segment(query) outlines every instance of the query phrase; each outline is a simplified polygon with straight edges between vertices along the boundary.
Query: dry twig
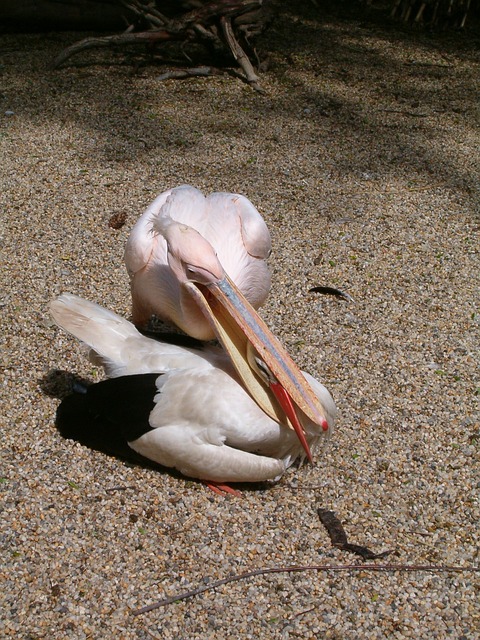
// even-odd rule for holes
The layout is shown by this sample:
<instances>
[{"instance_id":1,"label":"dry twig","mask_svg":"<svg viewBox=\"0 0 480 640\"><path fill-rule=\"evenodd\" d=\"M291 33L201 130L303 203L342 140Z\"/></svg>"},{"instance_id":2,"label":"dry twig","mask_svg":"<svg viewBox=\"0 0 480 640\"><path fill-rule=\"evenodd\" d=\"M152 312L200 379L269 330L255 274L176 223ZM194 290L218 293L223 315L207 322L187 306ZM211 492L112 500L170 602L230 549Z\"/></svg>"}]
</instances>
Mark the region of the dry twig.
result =
<instances>
[{"instance_id":1,"label":"dry twig","mask_svg":"<svg viewBox=\"0 0 480 640\"><path fill-rule=\"evenodd\" d=\"M223 585L257 576L278 573L292 573L312 571L338 572L343 571L351 571L396 572L394 571L409 572L421 571L450 573L479 572L480 567L466 567L435 565L378 564L324 565L312 565L281 567L261 568L251 570L240 574L227 577L198 587L182 593L178 593L132 611L132 615L137 616L182 600L190 598Z\"/></svg>"}]
</instances>

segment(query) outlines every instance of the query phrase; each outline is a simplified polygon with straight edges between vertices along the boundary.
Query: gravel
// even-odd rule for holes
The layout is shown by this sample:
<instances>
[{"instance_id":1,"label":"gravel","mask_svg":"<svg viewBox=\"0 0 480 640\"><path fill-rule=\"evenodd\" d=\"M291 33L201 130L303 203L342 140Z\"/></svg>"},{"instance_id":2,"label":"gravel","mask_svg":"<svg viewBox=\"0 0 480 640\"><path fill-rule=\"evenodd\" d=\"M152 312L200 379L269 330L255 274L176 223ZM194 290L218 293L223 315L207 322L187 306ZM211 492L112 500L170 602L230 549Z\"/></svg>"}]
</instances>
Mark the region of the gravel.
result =
<instances>
[{"instance_id":1,"label":"gravel","mask_svg":"<svg viewBox=\"0 0 480 640\"><path fill-rule=\"evenodd\" d=\"M1 50L3 85L0 103L2 241L2 472L0 636L25 640L291 638L357 639L450 638L472 640L480 633L478 588L479 504L478 340L479 336L479 201L478 52L467 36L424 36L350 21L293 19L285 13L261 42L261 53L269 53L270 69L262 75L265 97L230 76L158 82L159 69L149 65L134 74L125 52L89 51L58 72L47 69L57 52L84 34L4 35ZM103 373L89 364L80 345L53 326L47 312L48 300L67 290L129 316L129 289L121 254L135 219L159 192L181 183L246 194L264 215L273 237L273 291L261 313L301 365L328 385L340 409L339 425L328 449L315 465L292 470L276 485L245 486L242 499L216 496L198 482L128 464L60 438L53 423L58 400L46 393L57 369L98 381ZM352 542L394 552L386 559L367 562L463 567L466 571L309 571L263 575L235 582L136 617L131 612L153 601L262 566L365 564L359 557L333 547L317 516L317 507L335 510ZM336 286L353 296L355 303L307 292L312 285ZM127 220L119 230L108 225L112 214Z\"/></svg>"}]
</instances>

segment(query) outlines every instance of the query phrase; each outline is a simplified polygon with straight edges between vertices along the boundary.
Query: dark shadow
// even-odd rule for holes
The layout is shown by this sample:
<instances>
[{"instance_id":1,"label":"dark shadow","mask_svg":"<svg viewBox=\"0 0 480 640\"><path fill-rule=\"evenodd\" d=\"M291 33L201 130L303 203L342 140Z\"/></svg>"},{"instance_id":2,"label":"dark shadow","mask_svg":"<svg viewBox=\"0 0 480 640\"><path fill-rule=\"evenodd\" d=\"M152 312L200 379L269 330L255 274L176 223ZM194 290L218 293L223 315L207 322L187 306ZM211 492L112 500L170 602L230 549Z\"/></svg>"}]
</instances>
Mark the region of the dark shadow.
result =
<instances>
[{"instance_id":1,"label":"dark shadow","mask_svg":"<svg viewBox=\"0 0 480 640\"><path fill-rule=\"evenodd\" d=\"M38 382L40 388L45 395L63 400L74 392L76 388L90 386L94 382L67 371L55 369L46 373ZM146 458L135 452L133 449L125 448L125 455L120 455L114 454L109 450L107 446L103 446L98 443L95 446L90 443L86 444L80 438L75 440L89 448L100 452L116 459L120 462L132 466L138 466L168 475L178 480L185 482L190 482L201 483L201 481L193 478L187 478L173 468L165 467ZM265 482L263 483L227 483L240 492L254 492L271 488L271 484Z\"/></svg>"},{"instance_id":2,"label":"dark shadow","mask_svg":"<svg viewBox=\"0 0 480 640\"><path fill-rule=\"evenodd\" d=\"M458 70L451 57L474 64L478 62L478 35L452 33L430 34L372 21L341 17L306 8L303 12L289 9L289 3L282 3L279 15L257 44L261 59L270 59L270 71L264 74L265 81L283 86L275 98L266 98L246 88L238 104L225 103L222 95L201 96L200 82L208 88L208 79L167 85L176 106L174 117L159 104L149 105L145 93L130 88L128 78L130 73L145 76L147 83L156 83L154 61L148 66L141 66L139 61L150 62L139 50L106 50L85 52L56 71L43 70L49 87L51 103L73 103L76 107L69 112L62 107L62 118L70 118L98 141L94 151L103 163L129 165L131 159L157 155L197 153L204 134L230 138L234 147L236 138L268 155L268 147L275 144L275 137L269 133L269 120L279 116L293 120L306 119L318 129L320 149L325 132L334 132L336 145L347 138L350 152L335 161L337 173L358 176L365 172L373 173L380 179L406 169L424 175L429 184L450 186L470 195L476 192L479 177L442 150L441 133L434 122L436 114L450 117L462 129L477 130L476 88L472 78ZM32 89L32 78L25 75L21 116L41 121L45 108L44 93ZM30 49L22 54L35 58L37 48L44 47L47 39L50 50L58 52L85 34L57 33L44 36L28 36ZM410 61L397 55L399 49L413 44L423 52L426 62ZM206 100L206 109L201 125L194 120L189 109L190 100ZM237 116L240 108L252 112L251 126ZM348 89L338 93L331 89L332 83ZM312 73L321 81L312 86L308 79ZM455 97L444 90L445 85L455 89ZM105 91L105 73L112 76ZM371 105L364 110L362 96ZM9 65L15 64L14 55L9 57ZM116 124L121 120L125 125L120 129ZM322 77L331 81L322 85ZM50 118L57 117L52 109Z\"/></svg>"},{"instance_id":3,"label":"dark shadow","mask_svg":"<svg viewBox=\"0 0 480 640\"><path fill-rule=\"evenodd\" d=\"M83 387L89 387L94 382L67 371L54 369L46 373L38 382L40 388L45 395L63 400L72 394L76 388ZM104 446L95 446L85 445L92 449L96 450L122 461L158 471L170 473L173 477L182 478L184 477L175 471L164 467L138 454L134 450L129 451L127 456L114 455ZM80 444L85 444L79 439Z\"/></svg>"},{"instance_id":4,"label":"dark shadow","mask_svg":"<svg viewBox=\"0 0 480 640\"><path fill-rule=\"evenodd\" d=\"M56 369L47 372L42 378L38 380L38 384L41 390L45 395L62 400L69 395L73 393L75 385L88 386L94 382L67 371Z\"/></svg>"}]
</instances>

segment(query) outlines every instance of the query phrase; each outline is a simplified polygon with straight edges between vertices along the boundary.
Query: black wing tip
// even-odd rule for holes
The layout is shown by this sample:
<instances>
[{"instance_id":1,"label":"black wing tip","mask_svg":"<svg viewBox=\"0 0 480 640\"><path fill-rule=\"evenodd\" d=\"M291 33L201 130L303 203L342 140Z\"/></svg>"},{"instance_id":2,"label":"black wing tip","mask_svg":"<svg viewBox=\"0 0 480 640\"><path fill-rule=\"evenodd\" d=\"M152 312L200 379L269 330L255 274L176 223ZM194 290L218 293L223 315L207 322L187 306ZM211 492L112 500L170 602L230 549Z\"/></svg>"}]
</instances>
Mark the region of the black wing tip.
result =
<instances>
[{"instance_id":1,"label":"black wing tip","mask_svg":"<svg viewBox=\"0 0 480 640\"><path fill-rule=\"evenodd\" d=\"M45 395L62 400L80 388L87 389L92 383L91 381L83 378L73 373L58 369L54 369L48 371L43 377L38 380L39 387Z\"/></svg>"},{"instance_id":2,"label":"black wing tip","mask_svg":"<svg viewBox=\"0 0 480 640\"><path fill-rule=\"evenodd\" d=\"M142 335L151 339L173 345L186 348L200 350L204 348L206 343L202 341L187 335L169 331L160 331L148 328L144 329L138 329Z\"/></svg>"},{"instance_id":3,"label":"black wing tip","mask_svg":"<svg viewBox=\"0 0 480 640\"><path fill-rule=\"evenodd\" d=\"M155 404L156 382L160 374L143 374L109 379L87 386L79 383L74 386L73 392L62 400L56 411L56 426L59 432L64 438L74 440L95 450L136 461L137 457L128 444L152 429L148 419Z\"/></svg>"}]
</instances>

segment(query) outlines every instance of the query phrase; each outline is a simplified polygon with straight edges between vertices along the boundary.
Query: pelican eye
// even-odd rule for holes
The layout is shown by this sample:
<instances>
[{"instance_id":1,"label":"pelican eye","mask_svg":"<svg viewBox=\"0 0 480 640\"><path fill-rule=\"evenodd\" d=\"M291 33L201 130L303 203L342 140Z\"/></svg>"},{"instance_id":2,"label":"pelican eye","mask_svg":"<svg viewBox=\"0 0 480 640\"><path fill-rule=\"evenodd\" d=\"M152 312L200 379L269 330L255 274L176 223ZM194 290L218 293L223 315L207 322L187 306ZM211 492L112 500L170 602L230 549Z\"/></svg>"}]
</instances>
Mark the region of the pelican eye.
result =
<instances>
[{"instance_id":1,"label":"pelican eye","mask_svg":"<svg viewBox=\"0 0 480 640\"><path fill-rule=\"evenodd\" d=\"M247 360L252 371L258 375L267 386L278 382L277 380L265 362L261 358L258 353L250 342L247 342Z\"/></svg>"},{"instance_id":2,"label":"pelican eye","mask_svg":"<svg viewBox=\"0 0 480 640\"><path fill-rule=\"evenodd\" d=\"M269 384L276 382L276 380L274 376L268 367L263 360L256 356L254 356L254 360L256 365L258 369L258 372L263 379Z\"/></svg>"}]
</instances>

